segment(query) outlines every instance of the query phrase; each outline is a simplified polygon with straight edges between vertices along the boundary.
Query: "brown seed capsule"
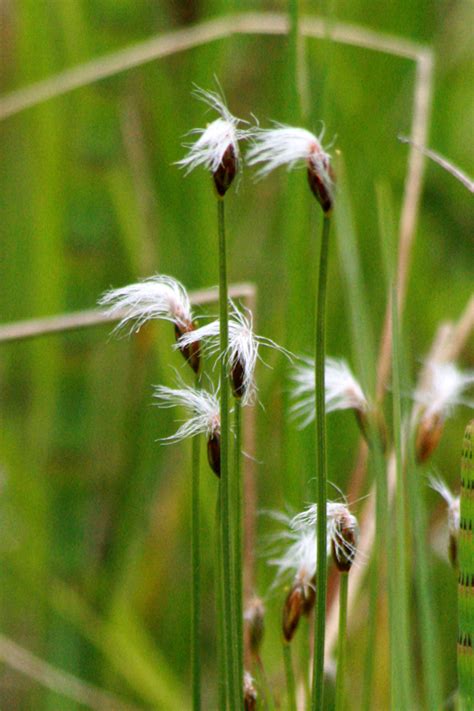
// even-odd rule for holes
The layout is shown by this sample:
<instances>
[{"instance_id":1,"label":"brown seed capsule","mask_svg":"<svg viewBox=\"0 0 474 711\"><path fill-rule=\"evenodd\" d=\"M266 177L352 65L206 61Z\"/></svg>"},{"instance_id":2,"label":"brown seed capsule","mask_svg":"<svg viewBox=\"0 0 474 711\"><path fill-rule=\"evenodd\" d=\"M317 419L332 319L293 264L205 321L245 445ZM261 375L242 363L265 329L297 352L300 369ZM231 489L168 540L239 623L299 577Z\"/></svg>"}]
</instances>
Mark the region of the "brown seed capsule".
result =
<instances>
[{"instance_id":1,"label":"brown seed capsule","mask_svg":"<svg viewBox=\"0 0 474 711\"><path fill-rule=\"evenodd\" d=\"M335 178L334 173L328 159L318 157L318 160L324 161L322 165L323 170L319 170L315 164L316 162L313 157L308 160L307 175L310 188L326 215L331 212L334 204L333 187Z\"/></svg>"},{"instance_id":2,"label":"brown seed capsule","mask_svg":"<svg viewBox=\"0 0 474 711\"><path fill-rule=\"evenodd\" d=\"M234 146L230 143L225 151L220 164L216 171L212 174L217 192L220 197L224 197L225 194L233 181L237 171L238 164Z\"/></svg>"},{"instance_id":3,"label":"brown seed capsule","mask_svg":"<svg viewBox=\"0 0 474 711\"><path fill-rule=\"evenodd\" d=\"M343 520L336 522L336 535L331 537L331 542L333 558L336 566L340 572L348 572L352 566L358 541L358 528L354 521L354 517L350 517L347 522Z\"/></svg>"},{"instance_id":4,"label":"brown seed capsule","mask_svg":"<svg viewBox=\"0 0 474 711\"><path fill-rule=\"evenodd\" d=\"M211 468L214 473L220 478L220 434L214 433L209 436L207 443L207 449L208 461Z\"/></svg>"},{"instance_id":5,"label":"brown seed capsule","mask_svg":"<svg viewBox=\"0 0 474 711\"><path fill-rule=\"evenodd\" d=\"M316 599L316 580L315 576L312 577L311 584L304 587L304 591L303 614L308 617L314 607Z\"/></svg>"},{"instance_id":6,"label":"brown seed capsule","mask_svg":"<svg viewBox=\"0 0 474 711\"><path fill-rule=\"evenodd\" d=\"M282 628L284 637L287 642L291 641L296 631L300 619L302 615L309 615L315 603L315 589L310 585L305 585L300 582L295 582L289 592L286 599L283 607Z\"/></svg>"},{"instance_id":7,"label":"brown seed capsule","mask_svg":"<svg viewBox=\"0 0 474 711\"><path fill-rule=\"evenodd\" d=\"M180 351L193 370L196 374L199 372L201 360L200 347L200 342L195 342L185 346L179 344L179 338L185 334L194 331L197 327L195 323L186 324L186 326L175 322L175 336L179 346Z\"/></svg>"},{"instance_id":8,"label":"brown seed capsule","mask_svg":"<svg viewBox=\"0 0 474 711\"><path fill-rule=\"evenodd\" d=\"M449 537L448 550L448 554L451 564L454 568L458 568L458 539L456 535L450 533Z\"/></svg>"},{"instance_id":9,"label":"brown seed capsule","mask_svg":"<svg viewBox=\"0 0 474 711\"><path fill-rule=\"evenodd\" d=\"M249 672L244 672L244 711L256 711L257 705L257 693L253 683L253 680Z\"/></svg>"},{"instance_id":10,"label":"brown seed capsule","mask_svg":"<svg viewBox=\"0 0 474 711\"><path fill-rule=\"evenodd\" d=\"M238 399L242 398L245 393L244 376L244 367L241 359L237 357L234 360L231 365L230 374L230 378L232 390L234 397Z\"/></svg>"},{"instance_id":11,"label":"brown seed capsule","mask_svg":"<svg viewBox=\"0 0 474 711\"><path fill-rule=\"evenodd\" d=\"M442 435L444 427L444 421L437 414L427 418L423 418L419 423L416 438L415 450L418 463L425 462L431 455L438 445Z\"/></svg>"}]
</instances>

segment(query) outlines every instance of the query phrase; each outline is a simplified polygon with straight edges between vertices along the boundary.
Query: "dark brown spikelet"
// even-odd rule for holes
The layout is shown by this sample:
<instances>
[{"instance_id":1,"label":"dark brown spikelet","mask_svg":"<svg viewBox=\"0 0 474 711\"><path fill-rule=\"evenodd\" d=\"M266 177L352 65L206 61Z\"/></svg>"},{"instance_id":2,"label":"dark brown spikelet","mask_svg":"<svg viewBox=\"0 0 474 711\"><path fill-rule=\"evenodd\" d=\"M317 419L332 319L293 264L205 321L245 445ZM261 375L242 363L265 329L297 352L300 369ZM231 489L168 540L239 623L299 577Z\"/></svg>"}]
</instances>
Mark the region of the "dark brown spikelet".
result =
<instances>
[{"instance_id":1,"label":"dark brown spikelet","mask_svg":"<svg viewBox=\"0 0 474 711\"><path fill-rule=\"evenodd\" d=\"M458 537L450 533L449 537L448 550L448 556L450 561L453 568L457 569L458 565Z\"/></svg>"},{"instance_id":2,"label":"dark brown spikelet","mask_svg":"<svg viewBox=\"0 0 474 711\"><path fill-rule=\"evenodd\" d=\"M256 711L257 707L257 693L255 688L253 684L253 680L250 674L246 672L244 675L244 711Z\"/></svg>"},{"instance_id":3,"label":"dark brown spikelet","mask_svg":"<svg viewBox=\"0 0 474 711\"><path fill-rule=\"evenodd\" d=\"M213 177L218 196L223 197L234 180L237 170L238 164L234 146L230 143L224 154L220 164L216 171L213 173Z\"/></svg>"},{"instance_id":4,"label":"dark brown spikelet","mask_svg":"<svg viewBox=\"0 0 474 711\"><path fill-rule=\"evenodd\" d=\"M316 599L316 579L314 575L310 586L305 586L304 591L303 611L302 611L305 616L309 616L314 607Z\"/></svg>"},{"instance_id":5,"label":"dark brown spikelet","mask_svg":"<svg viewBox=\"0 0 474 711\"><path fill-rule=\"evenodd\" d=\"M290 590L285 601L283 608L282 629L284 637L287 642L291 642L292 639L296 631L301 616L304 612L305 606L305 599L304 586L300 584L295 584Z\"/></svg>"},{"instance_id":6,"label":"dark brown spikelet","mask_svg":"<svg viewBox=\"0 0 474 711\"><path fill-rule=\"evenodd\" d=\"M415 450L418 463L423 463L429 458L438 445L442 435L444 427L444 422L441 417L435 416L424 418L419 423L416 437Z\"/></svg>"},{"instance_id":7,"label":"dark brown spikelet","mask_svg":"<svg viewBox=\"0 0 474 711\"><path fill-rule=\"evenodd\" d=\"M358 541L358 529L351 526L345 527L342 523L338 528L338 545L333 537L331 540L332 552L334 561L336 566L340 572L347 572L351 569Z\"/></svg>"},{"instance_id":8,"label":"dark brown spikelet","mask_svg":"<svg viewBox=\"0 0 474 711\"><path fill-rule=\"evenodd\" d=\"M211 468L214 473L220 478L220 434L214 433L208 438L207 445L207 449L208 461Z\"/></svg>"},{"instance_id":9,"label":"dark brown spikelet","mask_svg":"<svg viewBox=\"0 0 474 711\"><path fill-rule=\"evenodd\" d=\"M332 211L334 204L334 184L335 176L330 164L327 160L324 165L324 172L317 169L313 160L308 161L307 175L310 188L322 208L323 212L327 215Z\"/></svg>"},{"instance_id":10,"label":"dark brown spikelet","mask_svg":"<svg viewBox=\"0 0 474 711\"><path fill-rule=\"evenodd\" d=\"M197 374L199 371L201 362L200 343L196 342L186 346L179 345L179 338L185 334L194 331L197 327L195 323L191 323L185 326L175 322L175 336L179 346L180 351L193 370Z\"/></svg>"},{"instance_id":11,"label":"dark brown spikelet","mask_svg":"<svg viewBox=\"0 0 474 711\"><path fill-rule=\"evenodd\" d=\"M235 358L231 365L230 374L230 378L232 390L233 394L236 399L241 399L245 393L244 376L245 375L244 370L243 364L240 358Z\"/></svg>"}]
</instances>

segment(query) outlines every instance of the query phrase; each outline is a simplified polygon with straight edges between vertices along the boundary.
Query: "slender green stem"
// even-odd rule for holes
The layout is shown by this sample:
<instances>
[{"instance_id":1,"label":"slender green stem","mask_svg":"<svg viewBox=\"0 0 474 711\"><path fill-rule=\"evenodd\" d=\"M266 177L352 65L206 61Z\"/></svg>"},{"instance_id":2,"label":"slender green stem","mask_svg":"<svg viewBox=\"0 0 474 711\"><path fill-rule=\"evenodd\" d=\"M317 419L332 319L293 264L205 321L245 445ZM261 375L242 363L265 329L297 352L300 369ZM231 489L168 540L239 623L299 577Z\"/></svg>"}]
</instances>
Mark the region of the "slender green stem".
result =
<instances>
[{"instance_id":1,"label":"slender green stem","mask_svg":"<svg viewBox=\"0 0 474 711\"><path fill-rule=\"evenodd\" d=\"M238 678L243 680L243 613L242 590L242 503L243 493L242 489L243 485L241 473L242 409L240 399L236 398L234 401L234 433L235 437L234 450L234 469L233 494L232 499L234 503L235 515L234 529L235 533L234 548L234 583L236 598L236 611L237 627L238 649Z\"/></svg>"},{"instance_id":2,"label":"slender green stem","mask_svg":"<svg viewBox=\"0 0 474 711\"><path fill-rule=\"evenodd\" d=\"M336 682L336 688L335 711L340 711L344 708L345 692L346 645L347 633L347 609L349 572L342 572L340 576L339 601L339 618L338 641L337 669Z\"/></svg>"},{"instance_id":3,"label":"slender green stem","mask_svg":"<svg viewBox=\"0 0 474 711\"><path fill-rule=\"evenodd\" d=\"M224 617L225 618L223 603L223 590L221 570L222 570L221 522L220 499L220 489L216 502L215 527L215 585L216 607L217 612L216 621L217 654L218 670L218 707L219 711L226 711L227 707L226 702L227 694L227 676L226 667Z\"/></svg>"},{"instance_id":4,"label":"slender green stem","mask_svg":"<svg viewBox=\"0 0 474 711\"><path fill-rule=\"evenodd\" d=\"M293 669L291 646L292 645L283 640L283 652L288 700L288 711L297 711L295 679Z\"/></svg>"},{"instance_id":5,"label":"slender green stem","mask_svg":"<svg viewBox=\"0 0 474 711\"><path fill-rule=\"evenodd\" d=\"M192 440L192 484L191 488L192 504L192 529L191 533L192 563L192 599L191 622L192 631L191 638L191 657L192 679L193 711L200 711L201 707L201 588L200 511L200 436L195 436ZM196 375L196 388L199 384L199 375Z\"/></svg>"},{"instance_id":6,"label":"slender green stem","mask_svg":"<svg viewBox=\"0 0 474 711\"><path fill-rule=\"evenodd\" d=\"M414 707L413 700L413 682L411 672L408 598L407 547L405 484L402 449L402 422L400 389L400 342L398 318L397 292L394 286L391 293L392 307L392 378L393 400L393 423L394 445L396 460L396 475L395 506L396 517L395 540L395 565L389 573L393 578L397 592L394 597L395 609L395 625L393 629L398 644L396 666L392 672L397 675L399 682L398 687L400 691L393 700L395 708L405 709Z\"/></svg>"},{"instance_id":7,"label":"slender green stem","mask_svg":"<svg viewBox=\"0 0 474 711\"><path fill-rule=\"evenodd\" d=\"M329 244L330 218L325 216L323 222L322 238L320 252L319 277L317 291L315 362L316 439L317 527L317 575L315 621L315 647L313 669L313 686L311 710L323 709L324 663L325 628L327 581L327 509L327 477L325 399L325 342L326 320L326 298Z\"/></svg>"},{"instance_id":8,"label":"slender green stem","mask_svg":"<svg viewBox=\"0 0 474 711\"><path fill-rule=\"evenodd\" d=\"M368 619L367 628L367 636L362 694L361 711L370 711L371 703L376 643L377 619L377 603L379 592L378 559L378 550L375 548L370 565L369 592Z\"/></svg>"},{"instance_id":9,"label":"slender green stem","mask_svg":"<svg viewBox=\"0 0 474 711\"><path fill-rule=\"evenodd\" d=\"M227 361L226 357L228 345L228 298L224 199L217 199L219 251L219 304L220 326L220 422L221 428L220 457L221 524L223 600L225 627L226 666L228 681L228 700L230 709L236 709L242 694L242 685L237 677L238 646L235 613L235 592L233 583L233 566L231 500L231 489L229 479L229 430Z\"/></svg>"},{"instance_id":10,"label":"slender green stem","mask_svg":"<svg viewBox=\"0 0 474 711\"><path fill-rule=\"evenodd\" d=\"M473 653L474 635L474 598L472 593L474 582L474 541L472 532L474 527L474 501L473 497L474 485L474 420L471 420L465 431L462 450L461 471L460 516L459 544L458 548L459 558L458 597L458 631L457 660L459 683L460 711L467 711L474 707L474 657Z\"/></svg>"}]
</instances>

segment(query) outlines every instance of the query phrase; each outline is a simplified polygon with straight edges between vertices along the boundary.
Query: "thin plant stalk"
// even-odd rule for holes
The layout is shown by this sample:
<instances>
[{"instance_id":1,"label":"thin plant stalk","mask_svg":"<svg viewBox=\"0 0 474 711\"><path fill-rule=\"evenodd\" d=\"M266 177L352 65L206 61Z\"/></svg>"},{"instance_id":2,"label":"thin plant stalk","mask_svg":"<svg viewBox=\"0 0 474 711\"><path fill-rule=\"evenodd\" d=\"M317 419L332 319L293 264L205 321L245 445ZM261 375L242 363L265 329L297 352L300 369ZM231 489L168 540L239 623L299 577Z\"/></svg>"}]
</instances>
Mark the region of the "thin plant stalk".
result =
<instances>
[{"instance_id":1,"label":"thin plant stalk","mask_svg":"<svg viewBox=\"0 0 474 711\"><path fill-rule=\"evenodd\" d=\"M191 621L192 632L191 637L191 657L192 681L193 711L200 711L201 707L201 557L200 534L200 438L197 434L192 440L192 483L191 487L192 507L191 541L192 557L192 598ZM199 387L199 377L197 373L195 386Z\"/></svg>"},{"instance_id":2,"label":"thin plant stalk","mask_svg":"<svg viewBox=\"0 0 474 711\"><path fill-rule=\"evenodd\" d=\"M291 647L291 644L283 640L283 653L288 701L288 711L297 711L295 678L294 676Z\"/></svg>"},{"instance_id":3,"label":"thin plant stalk","mask_svg":"<svg viewBox=\"0 0 474 711\"><path fill-rule=\"evenodd\" d=\"M221 540L221 514L220 489L216 501L215 526L215 585L216 607L217 614L216 621L217 657L218 679L218 707L219 711L226 711L227 707L227 682L224 621L223 594L222 577L220 573L222 569Z\"/></svg>"},{"instance_id":4,"label":"thin plant stalk","mask_svg":"<svg viewBox=\"0 0 474 711\"><path fill-rule=\"evenodd\" d=\"M377 624L377 602L379 594L378 557L378 550L375 548L370 565L369 582L369 599L368 612L367 635L366 650L364 668L364 679L363 683L361 707L362 711L369 711L371 704L375 657Z\"/></svg>"},{"instance_id":5,"label":"thin plant stalk","mask_svg":"<svg viewBox=\"0 0 474 711\"><path fill-rule=\"evenodd\" d=\"M393 426L394 446L396 461L396 480L395 503L396 520L395 533L395 556L396 564L389 573L397 591L394 610L396 627L392 625L392 632L396 631L397 649L396 669L392 667L392 673L398 677L399 682L398 687L400 691L393 700L393 708L405 709L413 708L413 682L411 672L408 597L407 544L405 486L402 447L402 426L400 374L400 341L398 317L397 291L394 285L391 292L392 308L392 378L393 400Z\"/></svg>"},{"instance_id":6,"label":"thin plant stalk","mask_svg":"<svg viewBox=\"0 0 474 711\"><path fill-rule=\"evenodd\" d=\"M467 711L473 707L474 701L474 657L473 653L474 625L474 599L472 593L474 577L474 551L472 531L474 524L474 504L472 494L474 487L474 455L473 451L474 427L474 420L471 420L465 431L462 450L461 469L460 518L459 548L458 609L458 631L457 660L459 683L460 711Z\"/></svg>"},{"instance_id":7,"label":"thin plant stalk","mask_svg":"<svg viewBox=\"0 0 474 711\"><path fill-rule=\"evenodd\" d=\"M238 679L238 647L235 611L235 589L233 585L233 566L231 500L231 490L229 478L229 408L227 363L225 357L228 347L228 297L225 226L225 207L223 198L217 200L219 256L219 286L220 350L222 356L220 360L220 421L221 429L220 452L220 475L222 576L223 590L223 604L225 627L225 648L229 709L242 708L243 704L237 704L243 693L241 680Z\"/></svg>"},{"instance_id":8,"label":"thin plant stalk","mask_svg":"<svg viewBox=\"0 0 474 711\"><path fill-rule=\"evenodd\" d=\"M234 470L233 493L232 499L235 512L234 530L235 534L234 545L234 582L236 601L237 636L238 642L238 678L243 679L244 670L243 665L243 612L242 589L242 510L243 488L241 469L242 416L242 408L240 398L234 398Z\"/></svg>"},{"instance_id":9,"label":"thin plant stalk","mask_svg":"<svg viewBox=\"0 0 474 711\"><path fill-rule=\"evenodd\" d=\"M325 215L323 221L322 238L320 250L319 277L317 291L316 326L315 359L316 445L317 523L317 574L315 621L312 704L311 710L323 709L324 664L325 626L327 583L327 483L325 393L325 369L326 301L330 223L330 217Z\"/></svg>"},{"instance_id":10,"label":"thin plant stalk","mask_svg":"<svg viewBox=\"0 0 474 711\"><path fill-rule=\"evenodd\" d=\"M347 610L348 590L349 572L340 572L339 602L339 621L338 640L337 663L336 688L335 711L340 711L344 708L345 688L346 652L347 630Z\"/></svg>"}]
</instances>

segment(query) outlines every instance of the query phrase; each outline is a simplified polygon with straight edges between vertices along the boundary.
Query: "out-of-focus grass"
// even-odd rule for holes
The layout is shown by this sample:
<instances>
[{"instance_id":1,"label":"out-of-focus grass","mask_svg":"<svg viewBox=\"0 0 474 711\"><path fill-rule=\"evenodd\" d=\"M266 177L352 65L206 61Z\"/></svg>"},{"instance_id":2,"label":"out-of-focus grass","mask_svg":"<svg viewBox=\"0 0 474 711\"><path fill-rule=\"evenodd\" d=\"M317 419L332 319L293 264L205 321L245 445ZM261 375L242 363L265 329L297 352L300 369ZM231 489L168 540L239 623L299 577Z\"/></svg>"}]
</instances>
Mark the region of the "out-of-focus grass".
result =
<instances>
[{"instance_id":1,"label":"out-of-focus grass","mask_svg":"<svg viewBox=\"0 0 474 711\"><path fill-rule=\"evenodd\" d=\"M134 341L109 339L106 329L3 346L0 370L3 408L1 461L4 481L1 503L15 542L1 542L1 630L46 660L143 705L170 708L187 694L189 662L188 653L190 574L189 535L189 448L160 447L157 438L172 431L168 416L151 407L151 383L173 381L171 366L180 367L179 357L171 352L172 335L166 324L144 329ZM183 134L206 121L204 107L189 97L193 82L210 89L217 74L233 112L247 119L252 111L262 122L296 120L298 110L289 103L287 37L235 37L159 61L76 91L8 119L0 125L1 286L0 307L4 321L94 306L101 291L158 271L174 275L190 288L217 283L214 201L207 174L198 171L186 178L171 164L182 156ZM310 105L308 128L319 131L318 119L325 120L328 140L337 132L337 146L344 154L363 288L369 308L359 333L380 333L387 298L378 227L377 184L388 186L398 220L408 150L395 139L410 127L414 70L409 61L335 44L327 80L324 42L304 41ZM258 331L299 352L311 352L317 227L316 210L307 208L305 174L276 174L256 185L246 172L228 203L230 279L255 281L259 288ZM181 4L70 0L47 5L23 0L4 5L0 31L2 92L24 86L73 65L184 23L226 12L223 1ZM404 332L413 369L428 348L439 320L458 316L472 289L472 209L467 192L436 166L428 165L404 318ZM358 1L335 9L335 17L424 42L436 49L437 72L431 145L472 173L472 48L465 38L474 13L469 3L400 2L389 6ZM271 355L274 370L259 369L259 385L265 409L258 413L257 447L259 500L262 509L305 504L312 446L310 432L282 434L288 381L286 364ZM329 274L328 351L361 365L364 357L346 295L347 273L333 243ZM329 417L329 477L343 488L354 463L358 431L349 413ZM78 706L13 673L2 677L2 709L74 709ZM449 424L433 463L453 483L465 412L460 412ZM271 678L282 682L278 637L281 598L275 593L268 599L268 631L263 653ZM216 672L214 608L211 585L205 587L204 662L209 689ZM436 572L435 603L438 610L452 609L453 572L433 560ZM203 480L203 539L211 541L216 484L211 474ZM380 642L375 682L377 709L387 705L386 650ZM363 641L349 639L348 674L358 689L364 658ZM455 687L454 649L445 653L443 685L446 693ZM258 592L266 594L272 575L258 558ZM437 618L443 643L455 626L448 614ZM212 578L212 547L204 550L204 576ZM321 90L326 82L328 114L320 114ZM261 516L258 533L265 534L269 522ZM267 9L286 9L282 3L266 3ZM239 9L263 9L249 1Z\"/></svg>"}]
</instances>

